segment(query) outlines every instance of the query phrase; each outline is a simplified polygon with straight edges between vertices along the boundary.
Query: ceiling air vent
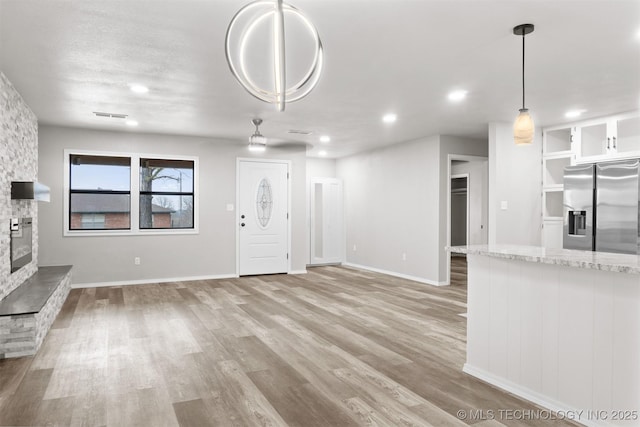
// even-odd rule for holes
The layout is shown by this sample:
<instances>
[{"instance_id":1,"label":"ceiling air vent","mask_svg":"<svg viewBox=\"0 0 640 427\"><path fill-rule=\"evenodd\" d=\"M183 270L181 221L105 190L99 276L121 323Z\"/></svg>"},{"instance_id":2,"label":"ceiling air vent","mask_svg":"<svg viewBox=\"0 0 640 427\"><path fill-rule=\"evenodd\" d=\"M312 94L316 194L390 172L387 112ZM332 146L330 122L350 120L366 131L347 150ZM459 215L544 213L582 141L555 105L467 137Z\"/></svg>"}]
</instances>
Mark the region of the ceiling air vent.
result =
<instances>
[{"instance_id":1,"label":"ceiling air vent","mask_svg":"<svg viewBox=\"0 0 640 427\"><path fill-rule=\"evenodd\" d=\"M94 112L92 113L98 117L103 117L110 118L123 119L127 118L127 114L110 113L102 112Z\"/></svg>"},{"instance_id":2,"label":"ceiling air vent","mask_svg":"<svg viewBox=\"0 0 640 427\"><path fill-rule=\"evenodd\" d=\"M306 135L310 135L313 133L310 131L300 130L292 129L287 131L289 132L287 133L294 134Z\"/></svg>"}]
</instances>

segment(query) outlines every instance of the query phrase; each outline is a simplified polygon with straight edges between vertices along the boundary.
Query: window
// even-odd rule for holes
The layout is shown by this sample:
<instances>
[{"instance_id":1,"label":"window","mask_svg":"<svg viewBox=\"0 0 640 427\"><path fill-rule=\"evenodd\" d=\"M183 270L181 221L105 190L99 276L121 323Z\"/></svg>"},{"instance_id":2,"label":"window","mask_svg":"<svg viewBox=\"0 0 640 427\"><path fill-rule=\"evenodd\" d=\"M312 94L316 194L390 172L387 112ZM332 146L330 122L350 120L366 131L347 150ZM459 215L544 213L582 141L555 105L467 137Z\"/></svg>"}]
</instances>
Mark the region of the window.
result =
<instances>
[{"instance_id":1,"label":"window","mask_svg":"<svg viewBox=\"0 0 640 427\"><path fill-rule=\"evenodd\" d=\"M99 214L95 213L93 214L82 214L81 221L82 225L82 229L105 229L105 214Z\"/></svg>"},{"instance_id":2,"label":"window","mask_svg":"<svg viewBox=\"0 0 640 427\"><path fill-rule=\"evenodd\" d=\"M186 160L169 160L140 158L140 180L139 219L140 229L159 228L193 228L194 220L194 162Z\"/></svg>"},{"instance_id":3,"label":"window","mask_svg":"<svg viewBox=\"0 0 640 427\"><path fill-rule=\"evenodd\" d=\"M65 162L69 162L65 170L65 225L64 234L68 236L83 235L177 234L197 233L198 214L196 209L198 184L197 175L198 157L142 155L130 153L80 152L73 150L65 150Z\"/></svg>"},{"instance_id":4,"label":"window","mask_svg":"<svg viewBox=\"0 0 640 427\"><path fill-rule=\"evenodd\" d=\"M130 181L131 159L127 157L119 157L84 155L77 155L71 154L69 160L70 164L69 209L69 230L118 229L116 230L130 229L130 216L131 208Z\"/></svg>"}]
</instances>

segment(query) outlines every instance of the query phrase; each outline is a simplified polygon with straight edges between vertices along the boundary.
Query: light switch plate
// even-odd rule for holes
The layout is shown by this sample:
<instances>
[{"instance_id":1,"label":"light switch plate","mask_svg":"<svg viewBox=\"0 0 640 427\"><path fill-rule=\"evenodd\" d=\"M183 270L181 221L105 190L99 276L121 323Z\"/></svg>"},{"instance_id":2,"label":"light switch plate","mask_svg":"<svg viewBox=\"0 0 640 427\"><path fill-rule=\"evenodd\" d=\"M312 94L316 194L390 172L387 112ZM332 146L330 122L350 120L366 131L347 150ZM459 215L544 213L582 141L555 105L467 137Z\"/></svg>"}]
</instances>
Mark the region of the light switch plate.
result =
<instances>
[{"instance_id":1,"label":"light switch plate","mask_svg":"<svg viewBox=\"0 0 640 427\"><path fill-rule=\"evenodd\" d=\"M501 201L501 202L500 206L501 210L507 210L508 208L508 202L506 201Z\"/></svg>"},{"instance_id":2,"label":"light switch plate","mask_svg":"<svg viewBox=\"0 0 640 427\"><path fill-rule=\"evenodd\" d=\"M234 209L234 205L232 204L227 204L226 206L226 210L229 211L233 211Z\"/></svg>"}]
</instances>

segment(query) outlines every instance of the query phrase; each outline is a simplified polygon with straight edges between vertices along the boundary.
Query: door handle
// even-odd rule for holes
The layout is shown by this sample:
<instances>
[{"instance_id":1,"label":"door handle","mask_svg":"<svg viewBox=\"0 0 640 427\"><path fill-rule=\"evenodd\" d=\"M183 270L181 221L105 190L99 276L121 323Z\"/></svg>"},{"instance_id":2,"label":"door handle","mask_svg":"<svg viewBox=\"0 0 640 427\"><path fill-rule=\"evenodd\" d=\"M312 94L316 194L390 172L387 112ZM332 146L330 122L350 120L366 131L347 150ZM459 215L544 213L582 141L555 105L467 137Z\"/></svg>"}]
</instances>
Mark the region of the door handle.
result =
<instances>
[{"instance_id":1,"label":"door handle","mask_svg":"<svg viewBox=\"0 0 640 427\"><path fill-rule=\"evenodd\" d=\"M614 136L612 137L613 141L613 149L614 149L618 148L616 146L616 137Z\"/></svg>"},{"instance_id":2,"label":"door handle","mask_svg":"<svg viewBox=\"0 0 640 427\"><path fill-rule=\"evenodd\" d=\"M607 137L607 150L609 150L611 148L610 145L611 138L609 137Z\"/></svg>"}]
</instances>

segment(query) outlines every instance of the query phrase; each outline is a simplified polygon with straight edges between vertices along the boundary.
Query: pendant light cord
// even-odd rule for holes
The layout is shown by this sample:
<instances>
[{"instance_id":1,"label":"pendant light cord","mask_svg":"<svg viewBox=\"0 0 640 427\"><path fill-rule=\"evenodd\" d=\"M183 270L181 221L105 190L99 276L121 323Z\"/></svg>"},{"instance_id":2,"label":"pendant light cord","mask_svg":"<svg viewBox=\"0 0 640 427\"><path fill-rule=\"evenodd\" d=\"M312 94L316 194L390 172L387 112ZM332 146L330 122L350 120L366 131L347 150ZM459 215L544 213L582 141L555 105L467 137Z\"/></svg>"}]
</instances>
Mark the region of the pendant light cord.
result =
<instances>
[{"instance_id":1,"label":"pendant light cord","mask_svg":"<svg viewBox=\"0 0 640 427\"><path fill-rule=\"evenodd\" d=\"M523 29L522 40L522 92L523 104L522 108L525 109L525 32Z\"/></svg>"}]
</instances>

